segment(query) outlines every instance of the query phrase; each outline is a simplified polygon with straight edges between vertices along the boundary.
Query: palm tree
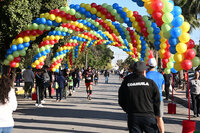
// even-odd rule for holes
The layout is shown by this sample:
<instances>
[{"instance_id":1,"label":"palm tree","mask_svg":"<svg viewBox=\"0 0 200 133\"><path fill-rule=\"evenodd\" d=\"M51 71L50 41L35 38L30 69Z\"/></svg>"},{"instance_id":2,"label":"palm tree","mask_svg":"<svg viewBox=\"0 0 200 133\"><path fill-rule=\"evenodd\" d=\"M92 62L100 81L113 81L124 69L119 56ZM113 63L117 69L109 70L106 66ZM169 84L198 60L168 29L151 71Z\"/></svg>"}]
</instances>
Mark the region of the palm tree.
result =
<instances>
[{"instance_id":1,"label":"palm tree","mask_svg":"<svg viewBox=\"0 0 200 133\"><path fill-rule=\"evenodd\" d=\"M181 7L182 9L182 14L184 17L186 21L188 21L191 25L191 27L195 29L200 27L200 1L198 0L174 0L175 5L177 5Z\"/></svg>"}]
</instances>

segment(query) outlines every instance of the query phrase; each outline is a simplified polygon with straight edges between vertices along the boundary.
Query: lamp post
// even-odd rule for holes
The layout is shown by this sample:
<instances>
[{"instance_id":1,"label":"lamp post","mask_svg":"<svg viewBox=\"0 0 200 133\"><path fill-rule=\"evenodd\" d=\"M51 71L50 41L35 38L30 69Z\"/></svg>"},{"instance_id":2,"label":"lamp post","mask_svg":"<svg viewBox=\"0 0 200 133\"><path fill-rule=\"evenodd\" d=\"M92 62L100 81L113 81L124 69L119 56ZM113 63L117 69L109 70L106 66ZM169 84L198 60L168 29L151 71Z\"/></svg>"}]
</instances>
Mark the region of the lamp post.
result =
<instances>
[{"instance_id":1,"label":"lamp post","mask_svg":"<svg viewBox=\"0 0 200 133\"><path fill-rule=\"evenodd\" d=\"M85 60L85 65L86 69L85 67L86 70L88 68L88 64L87 59L88 51L86 49Z\"/></svg>"}]
</instances>

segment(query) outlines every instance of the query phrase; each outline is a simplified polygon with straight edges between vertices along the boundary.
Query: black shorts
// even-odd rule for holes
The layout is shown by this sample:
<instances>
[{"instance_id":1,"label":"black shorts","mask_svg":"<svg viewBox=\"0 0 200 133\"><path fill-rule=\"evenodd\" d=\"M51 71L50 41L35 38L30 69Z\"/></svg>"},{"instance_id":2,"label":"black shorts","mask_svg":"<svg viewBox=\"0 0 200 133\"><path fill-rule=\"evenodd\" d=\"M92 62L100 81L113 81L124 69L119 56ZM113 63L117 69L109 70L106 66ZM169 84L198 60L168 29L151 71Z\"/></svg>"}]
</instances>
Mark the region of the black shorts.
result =
<instances>
[{"instance_id":1,"label":"black shorts","mask_svg":"<svg viewBox=\"0 0 200 133\"><path fill-rule=\"evenodd\" d=\"M69 90L70 90L74 87L71 86L69 86Z\"/></svg>"}]
</instances>

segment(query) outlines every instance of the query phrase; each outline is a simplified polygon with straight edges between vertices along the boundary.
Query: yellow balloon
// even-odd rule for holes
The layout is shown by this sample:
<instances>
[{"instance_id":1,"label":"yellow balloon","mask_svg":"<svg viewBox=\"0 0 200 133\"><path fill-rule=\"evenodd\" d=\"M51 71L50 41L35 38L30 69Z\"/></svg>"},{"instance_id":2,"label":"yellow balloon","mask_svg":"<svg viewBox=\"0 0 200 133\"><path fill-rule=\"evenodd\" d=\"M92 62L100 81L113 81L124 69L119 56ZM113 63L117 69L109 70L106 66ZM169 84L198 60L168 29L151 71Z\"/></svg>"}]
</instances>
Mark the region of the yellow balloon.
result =
<instances>
[{"instance_id":1,"label":"yellow balloon","mask_svg":"<svg viewBox=\"0 0 200 133\"><path fill-rule=\"evenodd\" d=\"M100 17L101 17L102 13L101 15L101 12L97 12L97 16Z\"/></svg>"},{"instance_id":2,"label":"yellow balloon","mask_svg":"<svg viewBox=\"0 0 200 133\"><path fill-rule=\"evenodd\" d=\"M43 12L41 15L40 13L40 18L45 17L45 14Z\"/></svg>"},{"instance_id":3,"label":"yellow balloon","mask_svg":"<svg viewBox=\"0 0 200 133\"><path fill-rule=\"evenodd\" d=\"M87 11L90 11L91 7L91 5L90 4L86 4L85 7Z\"/></svg>"},{"instance_id":4,"label":"yellow balloon","mask_svg":"<svg viewBox=\"0 0 200 133\"><path fill-rule=\"evenodd\" d=\"M66 18L62 18L62 22L65 23L69 22L68 21Z\"/></svg>"},{"instance_id":5,"label":"yellow balloon","mask_svg":"<svg viewBox=\"0 0 200 133\"><path fill-rule=\"evenodd\" d=\"M87 26L86 28L84 25L83 30L87 30Z\"/></svg>"},{"instance_id":6,"label":"yellow balloon","mask_svg":"<svg viewBox=\"0 0 200 133\"><path fill-rule=\"evenodd\" d=\"M60 17L56 17L56 19L55 19L57 23L61 23L62 22L62 18Z\"/></svg>"},{"instance_id":7,"label":"yellow balloon","mask_svg":"<svg viewBox=\"0 0 200 133\"><path fill-rule=\"evenodd\" d=\"M183 61L184 59L184 55L182 54L176 53L174 56L174 58L175 62L179 62L179 63Z\"/></svg>"},{"instance_id":8,"label":"yellow balloon","mask_svg":"<svg viewBox=\"0 0 200 133\"><path fill-rule=\"evenodd\" d=\"M124 7L123 10L124 12L128 12L129 11L127 7Z\"/></svg>"},{"instance_id":9,"label":"yellow balloon","mask_svg":"<svg viewBox=\"0 0 200 133\"><path fill-rule=\"evenodd\" d=\"M59 40L60 38L57 34L55 37L56 40Z\"/></svg>"},{"instance_id":10,"label":"yellow balloon","mask_svg":"<svg viewBox=\"0 0 200 133\"><path fill-rule=\"evenodd\" d=\"M49 39L52 40L56 39L55 38L55 36L51 35Z\"/></svg>"},{"instance_id":11,"label":"yellow balloon","mask_svg":"<svg viewBox=\"0 0 200 133\"><path fill-rule=\"evenodd\" d=\"M56 68L52 68L52 71L55 72L56 70Z\"/></svg>"},{"instance_id":12,"label":"yellow balloon","mask_svg":"<svg viewBox=\"0 0 200 133\"><path fill-rule=\"evenodd\" d=\"M37 60L35 61L35 65L39 65L40 62Z\"/></svg>"},{"instance_id":13,"label":"yellow balloon","mask_svg":"<svg viewBox=\"0 0 200 133\"><path fill-rule=\"evenodd\" d=\"M176 46L176 51L181 54L186 52L187 48L187 45L184 43L178 43Z\"/></svg>"},{"instance_id":14,"label":"yellow balloon","mask_svg":"<svg viewBox=\"0 0 200 133\"><path fill-rule=\"evenodd\" d=\"M56 17L54 14L50 14L49 17L50 20L54 21Z\"/></svg>"},{"instance_id":15,"label":"yellow balloon","mask_svg":"<svg viewBox=\"0 0 200 133\"><path fill-rule=\"evenodd\" d=\"M43 62L44 60L41 56L39 59L39 62Z\"/></svg>"},{"instance_id":16,"label":"yellow balloon","mask_svg":"<svg viewBox=\"0 0 200 133\"><path fill-rule=\"evenodd\" d=\"M35 68L36 66L33 62L31 65L32 68Z\"/></svg>"},{"instance_id":17,"label":"yellow balloon","mask_svg":"<svg viewBox=\"0 0 200 133\"><path fill-rule=\"evenodd\" d=\"M54 67L57 69L60 67L57 65Z\"/></svg>"},{"instance_id":18,"label":"yellow balloon","mask_svg":"<svg viewBox=\"0 0 200 133\"><path fill-rule=\"evenodd\" d=\"M19 66L19 63L16 63L15 69L16 68L20 67Z\"/></svg>"},{"instance_id":19,"label":"yellow balloon","mask_svg":"<svg viewBox=\"0 0 200 133\"><path fill-rule=\"evenodd\" d=\"M32 41L36 40L36 36L30 36L30 40Z\"/></svg>"},{"instance_id":20,"label":"yellow balloon","mask_svg":"<svg viewBox=\"0 0 200 133\"><path fill-rule=\"evenodd\" d=\"M133 16L133 12L132 11L128 11L127 13L127 17L131 18Z\"/></svg>"},{"instance_id":21,"label":"yellow balloon","mask_svg":"<svg viewBox=\"0 0 200 133\"><path fill-rule=\"evenodd\" d=\"M83 24L81 23L79 23L78 26L79 28L83 28Z\"/></svg>"},{"instance_id":22,"label":"yellow balloon","mask_svg":"<svg viewBox=\"0 0 200 133\"><path fill-rule=\"evenodd\" d=\"M81 3L80 6L83 7L85 6L85 3Z\"/></svg>"},{"instance_id":23,"label":"yellow balloon","mask_svg":"<svg viewBox=\"0 0 200 133\"><path fill-rule=\"evenodd\" d=\"M167 44L165 43L161 43L160 46L161 49L165 49L167 46Z\"/></svg>"},{"instance_id":24,"label":"yellow balloon","mask_svg":"<svg viewBox=\"0 0 200 133\"><path fill-rule=\"evenodd\" d=\"M25 36L23 40L25 41L23 42L30 42L30 37L29 36Z\"/></svg>"},{"instance_id":25,"label":"yellow balloon","mask_svg":"<svg viewBox=\"0 0 200 133\"><path fill-rule=\"evenodd\" d=\"M18 44L22 44L23 43L23 39L24 38L21 37L17 38L17 42Z\"/></svg>"},{"instance_id":26,"label":"yellow balloon","mask_svg":"<svg viewBox=\"0 0 200 133\"><path fill-rule=\"evenodd\" d=\"M164 57L164 55L160 55L159 53L159 56L162 60Z\"/></svg>"},{"instance_id":27,"label":"yellow balloon","mask_svg":"<svg viewBox=\"0 0 200 133\"><path fill-rule=\"evenodd\" d=\"M184 32L188 32L190 29L190 24L187 22L183 22L183 23L180 27L183 33Z\"/></svg>"},{"instance_id":28,"label":"yellow balloon","mask_svg":"<svg viewBox=\"0 0 200 133\"><path fill-rule=\"evenodd\" d=\"M97 12L96 8L91 8L90 11L92 14L96 14Z\"/></svg>"},{"instance_id":29,"label":"yellow balloon","mask_svg":"<svg viewBox=\"0 0 200 133\"><path fill-rule=\"evenodd\" d=\"M165 51L166 53L165 49L160 49L159 51L159 55L164 55Z\"/></svg>"},{"instance_id":30,"label":"yellow balloon","mask_svg":"<svg viewBox=\"0 0 200 133\"><path fill-rule=\"evenodd\" d=\"M100 17L104 20L106 20L106 16L104 15L103 15Z\"/></svg>"},{"instance_id":31,"label":"yellow balloon","mask_svg":"<svg viewBox=\"0 0 200 133\"><path fill-rule=\"evenodd\" d=\"M131 22L135 22L135 17L133 15L130 19Z\"/></svg>"},{"instance_id":32,"label":"yellow balloon","mask_svg":"<svg viewBox=\"0 0 200 133\"><path fill-rule=\"evenodd\" d=\"M46 19L49 19L49 13L45 13L44 16Z\"/></svg>"},{"instance_id":33,"label":"yellow balloon","mask_svg":"<svg viewBox=\"0 0 200 133\"><path fill-rule=\"evenodd\" d=\"M190 34L185 32L182 32L181 36L179 36L179 38L180 42L185 43L187 43L190 39Z\"/></svg>"},{"instance_id":34,"label":"yellow balloon","mask_svg":"<svg viewBox=\"0 0 200 133\"><path fill-rule=\"evenodd\" d=\"M179 63L175 62L174 64L174 68L178 71L182 70L184 68L181 67L181 63Z\"/></svg>"}]
</instances>

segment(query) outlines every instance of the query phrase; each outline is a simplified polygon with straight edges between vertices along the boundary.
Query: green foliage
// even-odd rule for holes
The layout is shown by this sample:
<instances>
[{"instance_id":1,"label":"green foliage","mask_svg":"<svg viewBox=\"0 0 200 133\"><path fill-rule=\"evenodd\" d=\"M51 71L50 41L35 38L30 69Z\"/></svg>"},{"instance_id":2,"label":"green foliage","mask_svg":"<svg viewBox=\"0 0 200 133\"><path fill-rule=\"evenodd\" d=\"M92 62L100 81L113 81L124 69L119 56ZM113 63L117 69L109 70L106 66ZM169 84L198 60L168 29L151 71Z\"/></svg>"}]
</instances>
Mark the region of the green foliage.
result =
<instances>
[{"instance_id":1,"label":"green foliage","mask_svg":"<svg viewBox=\"0 0 200 133\"><path fill-rule=\"evenodd\" d=\"M134 63L134 61L132 57L130 56L128 56L124 61L122 59L118 60L117 59L117 64L119 68L119 70L122 70L123 68L128 69L129 66Z\"/></svg>"},{"instance_id":2,"label":"green foliage","mask_svg":"<svg viewBox=\"0 0 200 133\"><path fill-rule=\"evenodd\" d=\"M76 60L76 62L75 66L78 67L85 67L86 62L85 61L85 56L88 51L87 61L88 59L88 66L90 66L98 69L102 69L106 67L109 69L110 69L110 65L111 61L114 57L113 55L114 55L113 51L111 51L111 49L106 47L105 45L97 45L99 46L92 47L88 49L88 50L81 53Z\"/></svg>"}]
</instances>

